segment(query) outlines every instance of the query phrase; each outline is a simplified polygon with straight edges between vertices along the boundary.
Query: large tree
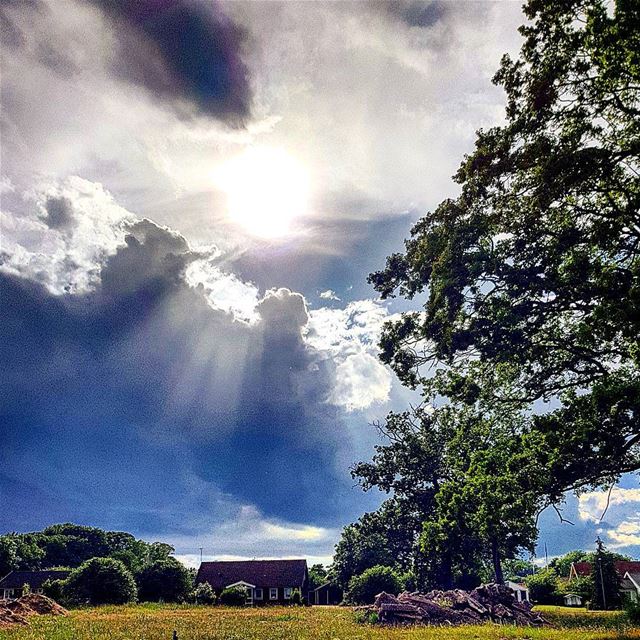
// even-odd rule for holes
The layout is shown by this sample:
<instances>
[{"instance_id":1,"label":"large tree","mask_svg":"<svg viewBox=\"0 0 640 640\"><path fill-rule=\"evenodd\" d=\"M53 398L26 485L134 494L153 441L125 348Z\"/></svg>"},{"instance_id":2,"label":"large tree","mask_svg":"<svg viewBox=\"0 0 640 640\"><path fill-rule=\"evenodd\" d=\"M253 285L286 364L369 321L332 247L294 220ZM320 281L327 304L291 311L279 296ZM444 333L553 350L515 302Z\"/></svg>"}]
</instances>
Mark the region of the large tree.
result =
<instances>
[{"instance_id":1,"label":"large tree","mask_svg":"<svg viewBox=\"0 0 640 640\"><path fill-rule=\"evenodd\" d=\"M408 313L386 325L381 341L381 357L409 387L423 387L426 397L510 412L529 415L514 438L521 438L549 502L559 502L567 490L613 483L623 472L640 469L640 3L620 0L610 7L600 0L531 0L523 7L529 22L520 29L525 40L518 60L505 56L494 80L507 91L506 124L478 133L474 152L465 158L454 179L461 185L460 197L444 201L414 226L404 252L389 257L385 269L369 277L384 299L397 295L424 300L423 311Z\"/></svg>"},{"instance_id":2,"label":"large tree","mask_svg":"<svg viewBox=\"0 0 640 640\"><path fill-rule=\"evenodd\" d=\"M391 414L381 430L387 440L378 446L372 461L356 465L352 472L366 490L374 486L395 496L387 504L395 507L377 512L378 529L366 528L368 545L378 539L383 550L374 560L395 567L404 558L416 574L420 586L475 587L489 562L496 580L502 581L502 558L516 558L522 550L532 550L537 535L536 516L542 505L536 473L531 470L531 458L520 437L515 437L521 420L507 412L479 413L475 408L449 405L436 409L424 406L399 414ZM403 530L413 534L405 540L398 538L398 521L402 518L408 520ZM348 553L343 554L352 565L359 555L353 551L351 543ZM344 536L337 550L346 545L347 540Z\"/></svg>"}]
</instances>

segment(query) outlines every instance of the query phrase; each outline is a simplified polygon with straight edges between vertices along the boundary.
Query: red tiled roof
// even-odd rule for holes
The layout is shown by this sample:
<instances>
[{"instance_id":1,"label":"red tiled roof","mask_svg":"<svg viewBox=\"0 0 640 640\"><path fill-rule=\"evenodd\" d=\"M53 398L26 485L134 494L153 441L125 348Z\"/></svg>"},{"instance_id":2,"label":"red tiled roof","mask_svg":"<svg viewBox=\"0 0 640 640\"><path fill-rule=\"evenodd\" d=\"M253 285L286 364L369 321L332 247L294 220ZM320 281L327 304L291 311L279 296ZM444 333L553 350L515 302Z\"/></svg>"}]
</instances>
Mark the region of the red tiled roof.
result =
<instances>
[{"instance_id":1,"label":"red tiled roof","mask_svg":"<svg viewBox=\"0 0 640 640\"><path fill-rule=\"evenodd\" d=\"M225 561L203 562L200 566L196 579L196 583L208 582L215 589L221 589L237 582L243 581L258 587L266 588L271 587L302 587L307 574L307 564L305 559L298 559L294 560L261 560L239 561Z\"/></svg>"},{"instance_id":2,"label":"red tiled roof","mask_svg":"<svg viewBox=\"0 0 640 640\"><path fill-rule=\"evenodd\" d=\"M572 562L572 568L578 576L583 577L590 576L592 568L591 563L587 562Z\"/></svg>"},{"instance_id":3,"label":"red tiled roof","mask_svg":"<svg viewBox=\"0 0 640 640\"><path fill-rule=\"evenodd\" d=\"M616 571L619 575L621 579L626 572L633 573L640 573L640 561L615 561L614 564ZM590 562L576 562L571 565L577 575L583 577L591 575L592 565Z\"/></svg>"}]
</instances>

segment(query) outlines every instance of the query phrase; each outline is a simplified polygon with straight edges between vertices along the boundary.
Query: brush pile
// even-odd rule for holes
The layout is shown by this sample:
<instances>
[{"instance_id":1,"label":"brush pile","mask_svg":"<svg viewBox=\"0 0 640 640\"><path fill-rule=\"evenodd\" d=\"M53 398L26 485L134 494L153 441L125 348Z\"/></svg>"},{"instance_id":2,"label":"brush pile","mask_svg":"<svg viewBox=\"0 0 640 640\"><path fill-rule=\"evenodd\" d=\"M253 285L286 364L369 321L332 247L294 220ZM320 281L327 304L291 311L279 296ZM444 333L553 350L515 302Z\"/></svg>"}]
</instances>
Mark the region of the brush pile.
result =
<instances>
[{"instance_id":1,"label":"brush pile","mask_svg":"<svg viewBox=\"0 0 640 640\"><path fill-rule=\"evenodd\" d=\"M428 593L404 592L397 597L383 592L377 596L374 604L366 607L359 607L358 610L375 613L379 622L392 625L405 624L426 624L439 626L446 625L477 624L487 622L525 626L540 626L548 624L539 614L533 611L530 602L518 602L509 588L498 584L487 584L479 587L470 592L457 589L448 591L432 591Z\"/></svg>"},{"instance_id":2,"label":"brush pile","mask_svg":"<svg viewBox=\"0 0 640 640\"><path fill-rule=\"evenodd\" d=\"M0 601L0 629L8 627L12 625L24 625L28 624L28 617L36 615L65 615L69 612L53 600L43 595L32 593L16 599Z\"/></svg>"}]
</instances>

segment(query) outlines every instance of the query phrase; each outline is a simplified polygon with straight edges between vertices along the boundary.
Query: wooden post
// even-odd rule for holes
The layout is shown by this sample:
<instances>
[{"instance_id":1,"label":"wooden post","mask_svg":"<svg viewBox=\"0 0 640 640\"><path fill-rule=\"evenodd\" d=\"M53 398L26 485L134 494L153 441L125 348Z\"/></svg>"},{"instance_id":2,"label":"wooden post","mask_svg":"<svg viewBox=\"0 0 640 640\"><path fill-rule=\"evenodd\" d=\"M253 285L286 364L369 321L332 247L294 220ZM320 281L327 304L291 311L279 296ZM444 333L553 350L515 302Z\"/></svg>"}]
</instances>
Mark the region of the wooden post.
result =
<instances>
[{"instance_id":1,"label":"wooden post","mask_svg":"<svg viewBox=\"0 0 640 640\"><path fill-rule=\"evenodd\" d=\"M172 640L178 640L178 638L177 631L175 630L173 631Z\"/></svg>"}]
</instances>

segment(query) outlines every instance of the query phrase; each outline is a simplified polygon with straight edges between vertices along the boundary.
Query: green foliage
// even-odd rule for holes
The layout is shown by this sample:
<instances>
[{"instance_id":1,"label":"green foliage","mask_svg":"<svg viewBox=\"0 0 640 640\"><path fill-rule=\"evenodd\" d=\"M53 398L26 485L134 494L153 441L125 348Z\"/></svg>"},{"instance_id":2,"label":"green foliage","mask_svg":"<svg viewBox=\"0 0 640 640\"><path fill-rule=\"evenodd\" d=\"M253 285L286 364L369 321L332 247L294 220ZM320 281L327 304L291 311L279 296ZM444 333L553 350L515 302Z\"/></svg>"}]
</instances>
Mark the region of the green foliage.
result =
<instances>
[{"instance_id":1,"label":"green foliage","mask_svg":"<svg viewBox=\"0 0 640 640\"><path fill-rule=\"evenodd\" d=\"M194 591L194 599L196 604L205 605L212 605L216 603L216 595L212 587L208 582L198 584Z\"/></svg>"},{"instance_id":2,"label":"green foliage","mask_svg":"<svg viewBox=\"0 0 640 640\"><path fill-rule=\"evenodd\" d=\"M157 542L149 543L137 539L129 533L106 531L96 528L67 523L53 525L40 532L21 534L9 534L0 536L0 574L4 575L12 570L36 570L61 566L75 568L92 557L111 557L122 561L129 570L135 573L139 572L146 564L167 558L175 550L169 545Z\"/></svg>"},{"instance_id":3,"label":"green foliage","mask_svg":"<svg viewBox=\"0 0 640 640\"><path fill-rule=\"evenodd\" d=\"M367 569L378 565L391 566L402 572L410 571L413 567L419 533L421 526L421 517L409 502L398 497L385 501L377 511L365 514L356 522L344 528L341 538L336 546L332 565L328 577L343 589L347 589L350 579L354 576L360 574Z\"/></svg>"},{"instance_id":4,"label":"green foliage","mask_svg":"<svg viewBox=\"0 0 640 640\"><path fill-rule=\"evenodd\" d=\"M627 617L629 621L632 625L636 626L640 625L640 602L632 600L628 598L624 600L624 610Z\"/></svg>"},{"instance_id":5,"label":"green foliage","mask_svg":"<svg viewBox=\"0 0 640 640\"><path fill-rule=\"evenodd\" d=\"M592 576L580 576L566 582L563 593L573 593L581 596L583 604L585 604L592 601L594 592L594 584Z\"/></svg>"},{"instance_id":6,"label":"green foliage","mask_svg":"<svg viewBox=\"0 0 640 640\"><path fill-rule=\"evenodd\" d=\"M236 587L232 587L230 588L226 588L220 593L219 600L220 604L231 606L243 606L246 602L246 594L244 590Z\"/></svg>"},{"instance_id":7,"label":"green foliage","mask_svg":"<svg viewBox=\"0 0 640 640\"><path fill-rule=\"evenodd\" d=\"M309 588L314 589L324 584L328 581L328 572L324 565L320 563L312 565L309 569Z\"/></svg>"},{"instance_id":8,"label":"green foliage","mask_svg":"<svg viewBox=\"0 0 640 640\"><path fill-rule=\"evenodd\" d=\"M379 617L377 612L368 610L366 611L356 611L354 615L355 621L359 624L368 624L373 625L379 623Z\"/></svg>"},{"instance_id":9,"label":"green foliage","mask_svg":"<svg viewBox=\"0 0 640 640\"><path fill-rule=\"evenodd\" d=\"M538 496L548 503L559 503L567 490L612 484L622 473L640 469L640 250L640 228L637 215L640 198L640 4L618 0L609 12L603 0L530 0L523 6L528 22L519 30L525 39L518 60L505 55L494 80L506 90L506 123L478 133L474 151L465 157L455 178L462 190L458 198L446 200L414 226L404 252L389 256L385 270L370 275L370 281L384 299L399 295L422 302L422 312L405 313L385 326L380 342L381 357L408 387L421 387L426 400L476 407L479 412L510 414L513 427L510 458L529 471L514 478L526 496ZM500 487L485 483L501 503L508 499ZM496 526L486 521L486 533Z\"/></svg>"},{"instance_id":10,"label":"green foliage","mask_svg":"<svg viewBox=\"0 0 640 640\"><path fill-rule=\"evenodd\" d=\"M554 568L549 567L538 571L534 574L527 577L526 584L530 593L530 598L534 603L550 605L557 604L562 604L562 600L558 582L558 575Z\"/></svg>"},{"instance_id":11,"label":"green foliage","mask_svg":"<svg viewBox=\"0 0 640 640\"><path fill-rule=\"evenodd\" d=\"M185 601L192 590L193 581L191 575L187 568L174 558L169 558L158 560L142 569L136 576L136 580L138 587L138 597L140 601L147 601L180 602Z\"/></svg>"},{"instance_id":12,"label":"green foliage","mask_svg":"<svg viewBox=\"0 0 640 640\"><path fill-rule=\"evenodd\" d=\"M92 558L73 571L64 582L63 594L66 599L77 604L120 604L135 601L137 594L136 584L132 574L121 561L110 558Z\"/></svg>"},{"instance_id":13,"label":"green foliage","mask_svg":"<svg viewBox=\"0 0 640 640\"><path fill-rule=\"evenodd\" d=\"M299 589L294 589L292 592L291 596L290 603L292 606L301 606L304 604L302 595Z\"/></svg>"},{"instance_id":14,"label":"green foliage","mask_svg":"<svg viewBox=\"0 0 640 640\"><path fill-rule=\"evenodd\" d=\"M361 557L360 549L381 548L376 558L368 559L369 567L375 562L415 572L419 588L444 587L472 588L478 584L489 562L498 581L502 581L502 558L516 558L522 550L532 550L537 536L536 517L543 503L535 484L537 476L528 465L527 452L520 441L511 437L519 422L510 414L482 413L471 407L446 407L438 409L423 406L408 412L390 415L381 430L387 437L385 444L378 445L372 462L357 464L353 472L365 490L375 487L395 495L388 503L394 509L377 512L377 527L365 537L367 546L358 543L357 530L346 530L341 543L346 543L349 532L351 544L346 546L345 561L338 553L336 559L341 569L347 566L353 576L359 572L353 567Z\"/></svg>"},{"instance_id":15,"label":"green foliage","mask_svg":"<svg viewBox=\"0 0 640 640\"><path fill-rule=\"evenodd\" d=\"M591 576L593 584L593 596L589 607L594 610L603 610L620 608L621 604L620 587L620 578L615 569L615 557L606 550L601 540L598 537L597 548L592 568Z\"/></svg>"},{"instance_id":16,"label":"green foliage","mask_svg":"<svg viewBox=\"0 0 640 640\"><path fill-rule=\"evenodd\" d=\"M63 580L47 580L42 584L43 594L52 599L63 606L67 606L69 603L64 593L65 581Z\"/></svg>"},{"instance_id":17,"label":"green foliage","mask_svg":"<svg viewBox=\"0 0 640 640\"><path fill-rule=\"evenodd\" d=\"M510 580L518 582L523 581L525 577L534 574L536 569L535 565L531 562L521 558L507 559L503 564L503 568L505 580Z\"/></svg>"},{"instance_id":18,"label":"green foliage","mask_svg":"<svg viewBox=\"0 0 640 640\"><path fill-rule=\"evenodd\" d=\"M361 574L351 578L345 598L348 602L355 604L368 604L372 603L377 595L383 591L392 594L398 594L401 590L402 586L400 577L392 568L384 566L375 566L366 570Z\"/></svg>"}]
</instances>

